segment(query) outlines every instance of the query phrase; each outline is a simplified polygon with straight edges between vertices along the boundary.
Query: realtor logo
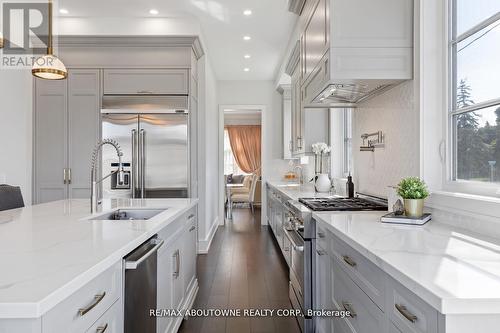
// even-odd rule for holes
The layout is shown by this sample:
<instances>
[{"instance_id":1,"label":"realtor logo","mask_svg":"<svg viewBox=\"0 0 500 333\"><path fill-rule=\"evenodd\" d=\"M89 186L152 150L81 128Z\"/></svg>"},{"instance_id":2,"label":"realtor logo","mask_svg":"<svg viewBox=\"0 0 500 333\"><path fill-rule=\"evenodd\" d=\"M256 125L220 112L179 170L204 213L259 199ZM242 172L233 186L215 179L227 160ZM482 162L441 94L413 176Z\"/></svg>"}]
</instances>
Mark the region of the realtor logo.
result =
<instances>
[{"instance_id":1,"label":"realtor logo","mask_svg":"<svg viewBox=\"0 0 500 333\"><path fill-rule=\"evenodd\" d=\"M23 54L38 55L46 53L48 42L48 3L16 3L8 2L2 4L2 26L4 42L3 54ZM34 41L41 45L34 46Z\"/></svg>"},{"instance_id":2,"label":"realtor logo","mask_svg":"<svg viewBox=\"0 0 500 333\"><path fill-rule=\"evenodd\" d=\"M23 2L1 1L1 30L3 33L3 40L4 44L2 49L0 49L1 55L0 67L3 69L20 69L31 68L34 62L42 55L46 54L49 41L49 5L47 0L43 0L30 2Z\"/></svg>"}]
</instances>

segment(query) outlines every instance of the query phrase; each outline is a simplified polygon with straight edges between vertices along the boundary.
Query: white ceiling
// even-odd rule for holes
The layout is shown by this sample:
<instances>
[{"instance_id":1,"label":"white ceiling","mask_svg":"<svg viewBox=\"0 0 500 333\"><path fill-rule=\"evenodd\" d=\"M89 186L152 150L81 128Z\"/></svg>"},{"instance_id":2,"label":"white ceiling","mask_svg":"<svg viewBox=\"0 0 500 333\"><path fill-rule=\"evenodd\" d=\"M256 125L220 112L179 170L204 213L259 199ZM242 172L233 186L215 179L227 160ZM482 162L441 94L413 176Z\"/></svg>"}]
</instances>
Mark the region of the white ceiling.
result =
<instances>
[{"instance_id":1,"label":"white ceiling","mask_svg":"<svg viewBox=\"0 0 500 333\"><path fill-rule=\"evenodd\" d=\"M59 8L64 8L68 10L68 14L59 16L94 17L153 17L149 12L153 8L158 10L159 14L154 17L194 17L199 21L207 50L216 75L219 80L273 80L283 56L297 16L287 11L287 0L141 0L59 0L57 4ZM252 9L252 15L248 16L242 14L245 9ZM248 35L252 38L249 42L243 40L244 35ZM251 54L251 59L244 59L244 54ZM250 68L248 72L244 72L243 68Z\"/></svg>"}]
</instances>

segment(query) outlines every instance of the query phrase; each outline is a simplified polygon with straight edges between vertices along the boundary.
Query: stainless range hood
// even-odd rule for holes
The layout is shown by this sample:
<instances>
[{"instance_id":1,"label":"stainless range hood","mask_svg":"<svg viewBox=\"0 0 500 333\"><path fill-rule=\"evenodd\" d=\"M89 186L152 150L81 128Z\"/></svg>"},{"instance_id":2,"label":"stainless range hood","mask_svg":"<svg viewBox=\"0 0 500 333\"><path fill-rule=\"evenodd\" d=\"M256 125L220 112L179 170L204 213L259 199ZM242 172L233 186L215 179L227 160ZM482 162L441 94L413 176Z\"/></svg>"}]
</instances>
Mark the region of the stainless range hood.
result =
<instances>
[{"instance_id":1,"label":"stainless range hood","mask_svg":"<svg viewBox=\"0 0 500 333\"><path fill-rule=\"evenodd\" d=\"M319 0L306 3L299 21L299 37L295 48L291 53L289 63L298 63L300 92L302 105L308 108L343 107L364 101L402 82L413 78L413 25L414 7L413 0ZM294 69L287 66L287 74L294 73Z\"/></svg>"},{"instance_id":2,"label":"stainless range hood","mask_svg":"<svg viewBox=\"0 0 500 333\"><path fill-rule=\"evenodd\" d=\"M387 89L393 86L393 84L362 83L355 84L330 83L314 98L311 100L312 104L327 104L334 105L348 103L358 103Z\"/></svg>"}]
</instances>

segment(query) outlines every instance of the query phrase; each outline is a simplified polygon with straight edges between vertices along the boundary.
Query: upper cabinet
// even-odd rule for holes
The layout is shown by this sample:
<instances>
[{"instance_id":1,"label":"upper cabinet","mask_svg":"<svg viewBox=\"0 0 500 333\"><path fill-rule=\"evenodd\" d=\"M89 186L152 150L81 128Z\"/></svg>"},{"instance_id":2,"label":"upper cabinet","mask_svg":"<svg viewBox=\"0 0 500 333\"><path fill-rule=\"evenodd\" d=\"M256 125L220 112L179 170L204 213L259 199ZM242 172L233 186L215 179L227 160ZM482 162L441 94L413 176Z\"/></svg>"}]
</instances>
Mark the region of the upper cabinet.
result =
<instances>
[{"instance_id":1,"label":"upper cabinet","mask_svg":"<svg viewBox=\"0 0 500 333\"><path fill-rule=\"evenodd\" d=\"M88 167L93 148L99 137L99 103L100 99L99 88L100 75L98 69L70 69L67 80L55 81L38 79L34 79L34 194L33 203L40 203L69 198L88 198L90 194L90 176Z\"/></svg>"},{"instance_id":2,"label":"upper cabinet","mask_svg":"<svg viewBox=\"0 0 500 333\"><path fill-rule=\"evenodd\" d=\"M188 95L189 89L189 77L187 69L105 69L103 72L104 90L104 94L113 95L149 94L162 95Z\"/></svg>"},{"instance_id":3,"label":"upper cabinet","mask_svg":"<svg viewBox=\"0 0 500 333\"><path fill-rule=\"evenodd\" d=\"M305 26L300 40L301 46L302 72L302 79L306 80L316 67L327 50L329 46L329 31L328 27L329 21L328 4L328 0L315 0L315 4L313 7Z\"/></svg>"},{"instance_id":4,"label":"upper cabinet","mask_svg":"<svg viewBox=\"0 0 500 333\"><path fill-rule=\"evenodd\" d=\"M308 0L300 17L300 67L304 106L322 104L332 106L342 103L357 103L395 84L413 77L413 0Z\"/></svg>"}]
</instances>

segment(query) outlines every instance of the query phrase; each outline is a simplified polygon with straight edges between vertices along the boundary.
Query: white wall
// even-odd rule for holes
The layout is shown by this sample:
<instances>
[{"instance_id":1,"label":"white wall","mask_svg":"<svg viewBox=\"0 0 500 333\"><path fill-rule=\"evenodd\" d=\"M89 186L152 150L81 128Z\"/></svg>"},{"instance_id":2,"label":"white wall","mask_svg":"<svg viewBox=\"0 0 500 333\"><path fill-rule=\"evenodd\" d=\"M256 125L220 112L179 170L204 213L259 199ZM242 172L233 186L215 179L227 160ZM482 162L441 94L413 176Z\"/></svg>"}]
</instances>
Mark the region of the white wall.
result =
<instances>
[{"instance_id":1,"label":"white wall","mask_svg":"<svg viewBox=\"0 0 500 333\"><path fill-rule=\"evenodd\" d=\"M387 197L388 186L396 185L401 178L409 176L419 176L419 159L420 155L419 144L419 112L414 103L414 80L404 82L380 95L361 103L353 112L353 145L354 179L357 191L364 193ZM385 148L379 148L372 152L360 152L359 148L362 144L361 134L375 132L380 130L385 134Z\"/></svg>"},{"instance_id":2,"label":"white wall","mask_svg":"<svg viewBox=\"0 0 500 333\"><path fill-rule=\"evenodd\" d=\"M217 194L219 193L218 175L219 166L218 159L218 122L217 81L207 55L198 60L199 78L199 97L198 120L198 153L199 157L198 174L199 196L200 200L199 207L199 222L198 226L199 248L199 253L207 253L214 235L219 224L219 219L224 217L218 217L219 207L219 198Z\"/></svg>"},{"instance_id":3,"label":"white wall","mask_svg":"<svg viewBox=\"0 0 500 333\"><path fill-rule=\"evenodd\" d=\"M31 204L32 156L32 83L31 72L28 70L0 70L0 99L2 102L0 108L0 183L5 183L20 186L24 199L26 205Z\"/></svg>"},{"instance_id":4,"label":"white wall","mask_svg":"<svg viewBox=\"0 0 500 333\"><path fill-rule=\"evenodd\" d=\"M218 81L218 103L221 105L264 105L265 109L262 115L262 141L264 144L262 154L262 175L263 181L281 179L288 168L288 162L282 159L282 152L283 142L282 127L281 96L277 91L273 81ZM265 207L265 203L262 206L262 217L266 216ZM265 192L263 189L262 194L262 203L266 202ZM263 219L262 224L268 223Z\"/></svg>"}]
</instances>

